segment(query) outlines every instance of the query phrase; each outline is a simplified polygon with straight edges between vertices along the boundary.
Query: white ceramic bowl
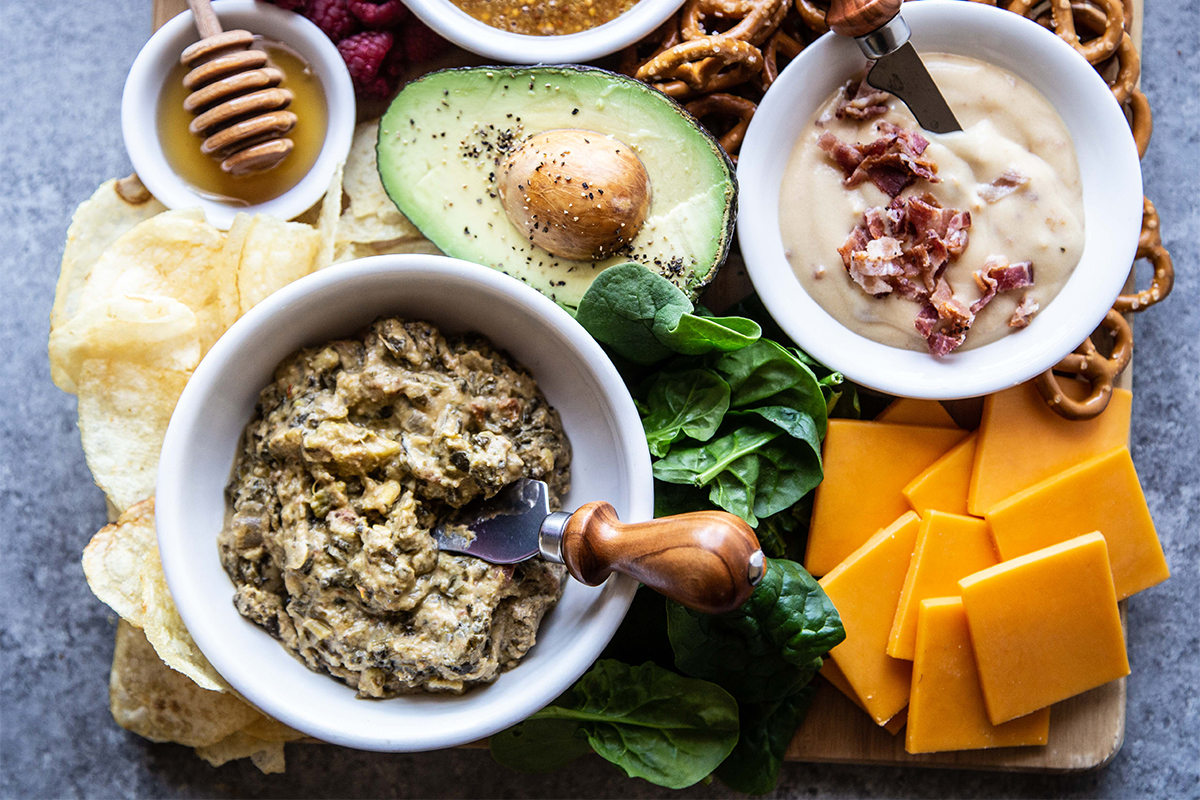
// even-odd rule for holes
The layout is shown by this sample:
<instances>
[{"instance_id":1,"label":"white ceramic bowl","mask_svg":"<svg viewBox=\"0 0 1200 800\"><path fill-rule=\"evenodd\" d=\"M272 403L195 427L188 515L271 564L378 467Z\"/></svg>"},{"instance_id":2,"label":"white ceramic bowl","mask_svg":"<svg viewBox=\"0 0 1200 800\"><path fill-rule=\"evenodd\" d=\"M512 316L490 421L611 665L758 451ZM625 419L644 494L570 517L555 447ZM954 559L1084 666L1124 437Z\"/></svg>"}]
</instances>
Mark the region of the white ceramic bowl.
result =
<instances>
[{"instance_id":1,"label":"white ceramic bowl","mask_svg":"<svg viewBox=\"0 0 1200 800\"><path fill-rule=\"evenodd\" d=\"M443 37L472 52L501 61L522 64L553 63L577 63L592 60L617 51L649 35L683 4L683 0L641 0L629 10L606 24L574 34L555 36L531 36L500 30L472 17L448 0L405 0L406 5L425 23ZM559 0L570 3L581 0Z\"/></svg>"},{"instance_id":2,"label":"white ceramic bowl","mask_svg":"<svg viewBox=\"0 0 1200 800\"><path fill-rule=\"evenodd\" d=\"M993 343L938 359L925 353L888 347L852 332L821 308L805 291L786 260L779 225L779 200L782 178L796 139L821 104L865 63L856 42L829 33L808 47L784 70L758 108L741 148L738 169L740 211L738 229L741 250L754 286L773 317L800 346L827 365L863 385L895 395L936 399L971 397L1000 390L1044 372L1079 345L1101 321L1124 284L1134 257L1141 225L1142 189L1138 154L1125 119L1109 88L1084 59L1053 33L1016 14L982 4L949 0L905 3L903 12L912 29L912 42L918 51L955 53L993 63L1027 80L1056 107L1074 140L1082 181L1086 239L1080 262L1059 295L1035 316L1031 325Z\"/></svg>"},{"instance_id":3,"label":"white ceramic bowl","mask_svg":"<svg viewBox=\"0 0 1200 800\"><path fill-rule=\"evenodd\" d=\"M256 0L219 0L212 4L224 29L243 29L288 44L314 69L324 89L328 114L326 139L312 168L296 185L277 198L257 205L234 207L203 196L173 171L166 159L158 135L158 107L164 81L177 62L183 49L199 39L190 10L179 14L154 33L134 61L124 87L121 112L123 139L136 174L155 197L169 208L202 207L210 224L222 230L228 230L237 211L266 214L283 219L292 219L314 205L326 191L338 165L345 160L351 143L356 117L355 96L350 76L336 47L318 27L303 16Z\"/></svg>"},{"instance_id":4,"label":"white ceramic bowl","mask_svg":"<svg viewBox=\"0 0 1200 800\"><path fill-rule=\"evenodd\" d=\"M240 436L277 364L296 349L355 332L383 314L427 320L447 332L478 331L530 369L551 404L558 410L573 448L572 487L564 502L565 510L599 498L613 503L623 520L640 521L653 517L653 490L649 456L638 414L618 372L588 333L551 300L511 277L485 267L438 256L389 254L336 266L301 279L267 298L231 327L203 359L182 394L168 428L159 465L156 510L159 549L170 590L186 626L205 656L234 688L262 711L305 733L328 742L369 750L416 751L449 747L485 737L515 723L554 699L590 666L621 622L638 583L620 575L593 589L569 578L561 600L545 618L535 646L515 668L461 696L418 695L379 701L357 699L353 690L332 678L309 670L265 631L239 615L232 603L234 587L218 560L217 537L226 516L225 485L229 479Z\"/></svg>"}]
</instances>

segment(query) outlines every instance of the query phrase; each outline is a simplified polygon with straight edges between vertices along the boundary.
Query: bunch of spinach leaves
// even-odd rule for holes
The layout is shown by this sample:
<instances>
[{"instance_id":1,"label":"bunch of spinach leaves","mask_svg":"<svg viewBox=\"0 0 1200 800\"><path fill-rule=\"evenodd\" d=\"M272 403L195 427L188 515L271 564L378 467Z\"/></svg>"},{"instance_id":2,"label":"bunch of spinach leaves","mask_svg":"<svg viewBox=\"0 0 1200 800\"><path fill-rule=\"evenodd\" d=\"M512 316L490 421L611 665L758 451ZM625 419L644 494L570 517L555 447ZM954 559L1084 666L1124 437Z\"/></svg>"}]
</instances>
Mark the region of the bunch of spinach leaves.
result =
<instances>
[{"instance_id":1,"label":"bunch of spinach leaves","mask_svg":"<svg viewBox=\"0 0 1200 800\"><path fill-rule=\"evenodd\" d=\"M755 528L768 561L765 576L748 601L730 614L708 615L686 609L643 588L602 660L553 704L492 738L492 753L501 764L524 771L549 772L592 750L633 775L676 789L714 775L736 790L760 794L773 789L787 744L806 713L823 655L845 638L838 613L815 580L789 556L803 551L796 534L806 529L811 510L811 491L822 480L821 447L829 415L857 416L858 402L853 387L793 346L752 298L738 307L745 316L717 318L696 307L671 282L636 264L612 267L600 274L579 303L577 319L618 361L640 411L653 464L657 516L718 507L735 514Z\"/></svg>"}]
</instances>

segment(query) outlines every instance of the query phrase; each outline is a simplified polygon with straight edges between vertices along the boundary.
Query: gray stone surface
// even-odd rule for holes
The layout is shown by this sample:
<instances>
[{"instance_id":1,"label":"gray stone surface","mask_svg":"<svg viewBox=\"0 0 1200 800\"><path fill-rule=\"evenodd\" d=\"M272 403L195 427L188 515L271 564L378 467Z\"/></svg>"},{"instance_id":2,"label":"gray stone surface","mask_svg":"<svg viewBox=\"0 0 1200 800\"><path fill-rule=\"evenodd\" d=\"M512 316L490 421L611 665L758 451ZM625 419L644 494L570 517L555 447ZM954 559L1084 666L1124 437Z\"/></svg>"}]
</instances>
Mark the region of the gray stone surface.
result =
<instances>
[{"instance_id":1,"label":"gray stone surface","mask_svg":"<svg viewBox=\"0 0 1200 800\"><path fill-rule=\"evenodd\" d=\"M115 620L86 588L79 563L80 550L105 517L103 497L90 483L76 431L74 400L51 385L45 355L47 319L71 210L103 180L130 172L120 137L118 108L125 72L150 32L148 2L88 2L1 0L0 19L0 338L8 355L0 363L0 537L0 795L7 797L94 796L473 796L657 796L671 793L625 777L593 757L549 777L508 774L481 751L399 755L364 754L325 746L290 745L288 770L283 776L262 776L245 761L212 770L182 746L150 744L118 728L108 715L106 686ZM1134 418L1134 456L1175 577L1130 602L1128 722L1124 748L1106 769L1079 776L1048 776L787 764L777 792L781 796L1025 796L1200 797L1200 627L1197 623L1200 508L1200 312L1200 139L1200 1L1149 0L1143 83L1156 111L1154 140L1144 164L1147 192L1157 203L1180 277L1171 300L1138 320ZM696 797L727 794L716 785L687 791Z\"/></svg>"}]
</instances>

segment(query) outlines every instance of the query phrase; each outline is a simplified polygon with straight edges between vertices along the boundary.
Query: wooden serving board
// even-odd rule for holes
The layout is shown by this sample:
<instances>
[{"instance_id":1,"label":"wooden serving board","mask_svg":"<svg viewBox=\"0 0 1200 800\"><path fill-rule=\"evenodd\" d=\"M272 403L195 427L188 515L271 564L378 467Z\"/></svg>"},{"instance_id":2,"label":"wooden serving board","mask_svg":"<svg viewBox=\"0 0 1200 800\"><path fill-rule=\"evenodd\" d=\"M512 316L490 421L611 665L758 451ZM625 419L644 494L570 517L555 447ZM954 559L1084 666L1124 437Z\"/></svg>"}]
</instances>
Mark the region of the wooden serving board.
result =
<instances>
[{"instance_id":1,"label":"wooden serving board","mask_svg":"<svg viewBox=\"0 0 1200 800\"><path fill-rule=\"evenodd\" d=\"M1107 764L1119 751L1124 739L1126 708L1126 679L1118 680L1052 706L1049 745L1043 746L911 755L905 752L903 730L894 736L874 723L868 716L824 679L819 678L820 685L807 718L790 743L785 759L793 761L914 766L1005 771L1071 772L1091 770ZM152 26L156 29L187 8L186 0L152 0ZM1131 22L1131 35L1140 51L1144 0L1124 0ZM1132 388L1132 364L1118 380L1122 388ZM1126 601L1120 603L1122 624L1126 624ZM729 276L725 280L736 285L743 276ZM1133 273L1126 290L1133 286Z\"/></svg>"}]
</instances>

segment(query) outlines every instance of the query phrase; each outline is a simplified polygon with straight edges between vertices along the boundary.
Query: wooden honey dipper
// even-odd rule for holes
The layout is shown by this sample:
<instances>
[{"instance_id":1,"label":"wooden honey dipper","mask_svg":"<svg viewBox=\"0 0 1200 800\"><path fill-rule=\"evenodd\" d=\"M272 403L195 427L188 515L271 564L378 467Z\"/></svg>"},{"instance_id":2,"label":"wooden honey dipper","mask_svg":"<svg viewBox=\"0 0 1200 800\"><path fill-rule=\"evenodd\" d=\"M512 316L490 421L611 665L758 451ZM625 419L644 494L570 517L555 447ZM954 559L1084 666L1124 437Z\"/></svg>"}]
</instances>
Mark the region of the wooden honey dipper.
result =
<instances>
[{"instance_id":1,"label":"wooden honey dipper","mask_svg":"<svg viewBox=\"0 0 1200 800\"><path fill-rule=\"evenodd\" d=\"M200 151L221 161L221 169L234 175L262 172L276 166L291 153L295 143L284 136L297 124L296 114L286 110L293 98L291 91L277 86L284 78L282 71L269 65L266 52L250 49L255 36L246 30L223 31L209 0L187 0L202 39L184 50L179 60L191 70L184 76L183 84L191 93L184 102L185 110L196 115L189 126L190 133L204 138Z\"/></svg>"}]
</instances>

